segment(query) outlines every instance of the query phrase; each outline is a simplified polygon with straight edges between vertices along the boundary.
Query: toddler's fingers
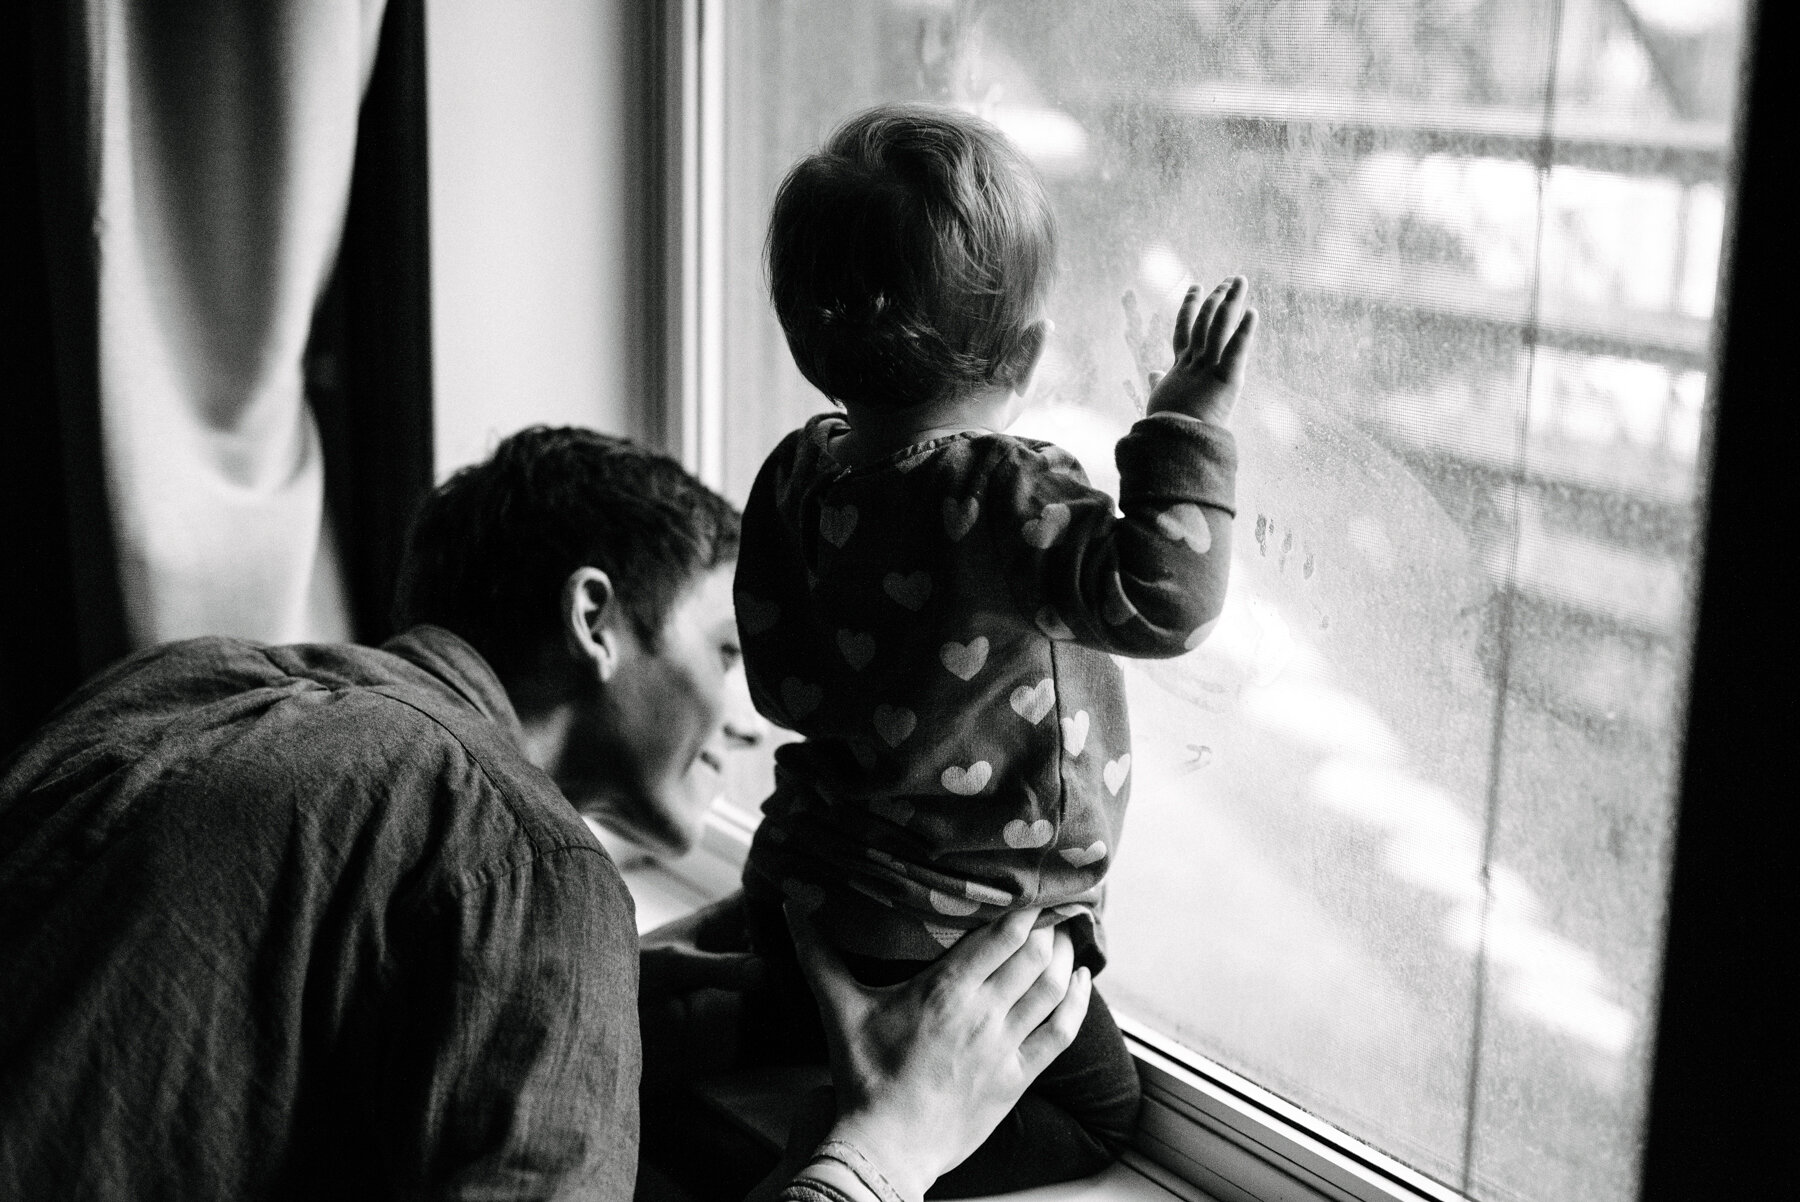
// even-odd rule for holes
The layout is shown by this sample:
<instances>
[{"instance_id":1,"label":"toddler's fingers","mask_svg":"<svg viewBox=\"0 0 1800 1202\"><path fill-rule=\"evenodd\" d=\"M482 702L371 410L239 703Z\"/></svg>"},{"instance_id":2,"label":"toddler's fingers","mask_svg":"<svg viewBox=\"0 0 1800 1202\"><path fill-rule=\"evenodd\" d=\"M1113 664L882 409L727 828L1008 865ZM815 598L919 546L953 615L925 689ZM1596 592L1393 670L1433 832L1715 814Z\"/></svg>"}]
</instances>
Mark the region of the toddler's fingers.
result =
<instances>
[{"instance_id":1,"label":"toddler's fingers","mask_svg":"<svg viewBox=\"0 0 1800 1202\"><path fill-rule=\"evenodd\" d=\"M1251 308L1245 310L1241 321L1220 357L1219 368L1226 379L1234 383L1241 383L1246 371L1259 323L1257 310Z\"/></svg>"},{"instance_id":2,"label":"toddler's fingers","mask_svg":"<svg viewBox=\"0 0 1800 1202\"><path fill-rule=\"evenodd\" d=\"M1227 290L1211 316L1211 323L1205 334L1206 361L1213 365L1219 363L1229 340L1233 337L1241 322L1247 296L1247 280L1237 275L1226 282Z\"/></svg>"},{"instance_id":3,"label":"toddler's fingers","mask_svg":"<svg viewBox=\"0 0 1800 1202\"><path fill-rule=\"evenodd\" d=\"M1187 289L1175 319L1173 335L1173 347L1175 355L1180 355L1190 342L1196 309L1200 302L1198 285L1192 285Z\"/></svg>"},{"instance_id":4,"label":"toddler's fingers","mask_svg":"<svg viewBox=\"0 0 1800 1202\"><path fill-rule=\"evenodd\" d=\"M1220 283L1207 295L1195 317L1188 345L1190 355L1205 360L1209 349L1209 339L1217 311L1224 300L1231 281L1227 280Z\"/></svg>"}]
</instances>

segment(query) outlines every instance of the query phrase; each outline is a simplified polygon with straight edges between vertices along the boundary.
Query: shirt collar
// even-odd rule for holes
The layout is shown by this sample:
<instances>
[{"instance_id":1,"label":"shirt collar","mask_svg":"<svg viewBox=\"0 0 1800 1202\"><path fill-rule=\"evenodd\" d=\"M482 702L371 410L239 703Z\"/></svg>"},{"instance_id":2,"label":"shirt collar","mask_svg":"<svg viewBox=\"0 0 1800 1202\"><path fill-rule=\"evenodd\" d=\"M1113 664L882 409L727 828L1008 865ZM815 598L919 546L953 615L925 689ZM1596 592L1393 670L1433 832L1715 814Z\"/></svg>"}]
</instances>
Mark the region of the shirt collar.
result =
<instances>
[{"instance_id":1,"label":"shirt collar","mask_svg":"<svg viewBox=\"0 0 1800 1202\"><path fill-rule=\"evenodd\" d=\"M496 674L480 653L461 637L447 629L432 624L420 624L389 640L382 649L407 660L441 681L506 733L515 745L523 745L523 730L515 709Z\"/></svg>"}]
</instances>

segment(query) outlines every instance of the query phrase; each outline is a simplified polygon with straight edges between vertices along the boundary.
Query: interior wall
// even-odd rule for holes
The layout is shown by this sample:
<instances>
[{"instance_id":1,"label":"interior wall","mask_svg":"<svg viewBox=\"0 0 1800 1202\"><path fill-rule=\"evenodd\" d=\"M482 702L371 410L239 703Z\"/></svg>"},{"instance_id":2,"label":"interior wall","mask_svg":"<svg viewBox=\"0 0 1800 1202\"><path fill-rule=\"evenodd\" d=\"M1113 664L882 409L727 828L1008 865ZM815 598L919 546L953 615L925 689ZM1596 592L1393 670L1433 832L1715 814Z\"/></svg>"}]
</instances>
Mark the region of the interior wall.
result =
<instances>
[{"instance_id":1,"label":"interior wall","mask_svg":"<svg viewBox=\"0 0 1800 1202\"><path fill-rule=\"evenodd\" d=\"M438 477L484 456L501 436L530 423L581 424L620 434L641 435L644 423L643 305L633 301L641 286L643 176L640 89L642 46L629 0L428 0L427 16L436 470Z\"/></svg>"}]
</instances>

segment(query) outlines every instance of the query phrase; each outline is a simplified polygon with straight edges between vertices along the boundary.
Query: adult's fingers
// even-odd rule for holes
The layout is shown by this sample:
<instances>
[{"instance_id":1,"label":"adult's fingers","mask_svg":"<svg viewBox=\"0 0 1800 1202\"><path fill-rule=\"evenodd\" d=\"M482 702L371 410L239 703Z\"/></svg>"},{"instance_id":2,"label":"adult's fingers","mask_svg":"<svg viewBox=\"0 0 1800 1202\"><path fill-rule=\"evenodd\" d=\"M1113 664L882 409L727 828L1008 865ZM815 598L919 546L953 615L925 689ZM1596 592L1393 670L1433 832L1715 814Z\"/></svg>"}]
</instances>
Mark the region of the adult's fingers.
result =
<instances>
[{"instance_id":1,"label":"adult's fingers","mask_svg":"<svg viewBox=\"0 0 1800 1202\"><path fill-rule=\"evenodd\" d=\"M997 921L971 931L955 944L925 973L943 985L953 987L970 983L978 985L986 981L1026 944L1039 913L1036 908L1009 913Z\"/></svg>"},{"instance_id":2,"label":"adult's fingers","mask_svg":"<svg viewBox=\"0 0 1800 1202\"><path fill-rule=\"evenodd\" d=\"M796 956L820 1006L840 1018L855 1017L869 1005L867 994L838 957L825 943L811 923L790 905L784 905L784 914L793 940ZM826 1021L827 1031L834 1025ZM852 1024L840 1023L840 1027Z\"/></svg>"},{"instance_id":3,"label":"adult's fingers","mask_svg":"<svg viewBox=\"0 0 1800 1202\"><path fill-rule=\"evenodd\" d=\"M1065 940L1069 937L1056 928L1044 927L1031 931L1024 944L992 972L983 985L991 1006L997 1012L1007 1012L1052 963L1055 946L1059 939Z\"/></svg>"},{"instance_id":4,"label":"adult's fingers","mask_svg":"<svg viewBox=\"0 0 1800 1202\"><path fill-rule=\"evenodd\" d=\"M1035 1029L1049 1017L1066 994L1074 967L1074 944L1062 928L1058 927L1055 932L1051 958L1048 964L1012 1006L1008 1016L1011 1027L1022 1036Z\"/></svg>"},{"instance_id":5,"label":"adult's fingers","mask_svg":"<svg viewBox=\"0 0 1800 1202\"><path fill-rule=\"evenodd\" d=\"M763 974L762 961L751 953L710 953L674 946L644 948L640 954L642 991L683 992L701 988L743 989L757 983Z\"/></svg>"},{"instance_id":6,"label":"adult's fingers","mask_svg":"<svg viewBox=\"0 0 1800 1202\"><path fill-rule=\"evenodd\" d=\"M1073 1042L1085 1018L1092 993L1091 972L1085 967L1074 970L1065 994L1048 1019L1025 1037L1020 1048L1021 1069L1033 1080Z\"/></svg>"},{"instance_id":7,"label":"adult's fingers","mask_svg":"<svg viewBox=\"0 0 1800 1202\"><path fill-rule=\"evenodd\" d=\"M1190 341L1195 314L1200 304L1199 285L1191 285L1186 292L1180 306L1175 320L1173 334L1173 351L1179 356Z\"/></svg>"}]
</instances>

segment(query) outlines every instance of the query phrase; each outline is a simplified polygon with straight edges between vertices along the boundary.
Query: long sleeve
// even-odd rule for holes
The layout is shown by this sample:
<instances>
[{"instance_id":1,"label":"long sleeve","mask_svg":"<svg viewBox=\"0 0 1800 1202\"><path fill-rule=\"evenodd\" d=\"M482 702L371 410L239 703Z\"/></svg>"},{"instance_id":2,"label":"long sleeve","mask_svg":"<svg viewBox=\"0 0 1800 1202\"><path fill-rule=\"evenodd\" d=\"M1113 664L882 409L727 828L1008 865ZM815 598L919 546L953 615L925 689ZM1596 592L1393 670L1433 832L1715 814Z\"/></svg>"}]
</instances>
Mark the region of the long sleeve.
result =
<instances>
[{"instance_id":1,"label":"long sleeve","mask_svg":"<svg viewBox=\"0 0 1800 1202\"><path fill-rule=\"evenodd\" d=\"M389 1022L385 1056L373 1078L374 1129L387 1132L387 1176L403 1192L416 1190L434 1197L626 1197L636 1170L640 1050L635 1008L638 958L629 902L614 870L597 849L562 848L467 888L436 908Z\"/></svg>"},{"instance_id":2,"label":"long sleeve","mask_svg":"<svg viewBox=\"0 0 1800 1202\"><path fill-rule=\"evenodd\" d=\"M1196 647L1222 609L1228 572L1236 454L1233 436L1223 428L1172 413L1139 420L1116 447L1121 478L1120 517L1107 495L1089 486L1076 461L1055 447L1022 453L997 465L986 489L990 504L1003 508L987 523L1017 604L1045 634L1116 654L1138 657L1171 657Z\"/></svg>"}]
</instances>

